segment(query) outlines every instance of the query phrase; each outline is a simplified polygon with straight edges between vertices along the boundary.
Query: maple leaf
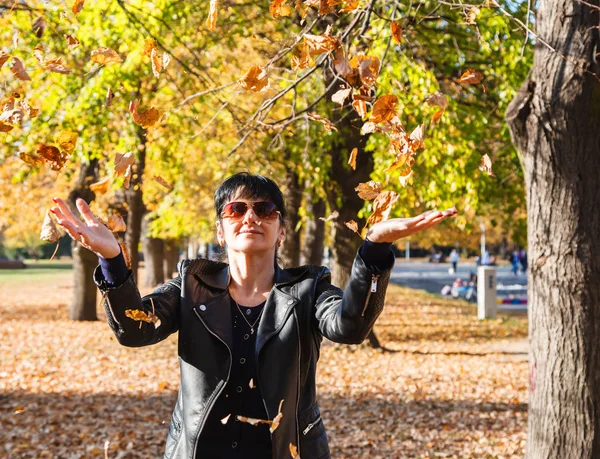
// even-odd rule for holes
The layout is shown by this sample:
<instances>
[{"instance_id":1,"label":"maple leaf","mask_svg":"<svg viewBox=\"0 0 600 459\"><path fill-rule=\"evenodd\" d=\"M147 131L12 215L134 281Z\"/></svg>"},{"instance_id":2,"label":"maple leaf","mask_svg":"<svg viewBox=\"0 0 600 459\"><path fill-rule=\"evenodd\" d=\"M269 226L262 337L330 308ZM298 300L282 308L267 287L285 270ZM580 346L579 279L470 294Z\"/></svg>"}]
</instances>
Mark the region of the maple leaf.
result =
<instances>
[{"instance_id":1,"label":"maple leaf","mask_svg":"<svg viewBox=\"0 0 600 459\"><path fill-rule=\"evenodd\" d=\"M59 171L64 165L67 159L67 155L61 152L57 147L48 145L40 144L37 151L38 155L45 160L45 162L49 164L52 170Z\"/></svg>"},{"instance_id":2,"label":"maple leaf","mask_svg":"<svg viewBox=\"0 0 600 459\"><path fill-rule=\"evenodd\" d=\"M101 180L90 185L88 188L98 196L106 193L108 190L111 184L110 177L106 177Z\"/></svg>"},{"instance_id":3,"label":"maple leaf","mask_svg":"<svg viewBox=\"0 0 600 459\"><path fill-rule=\"evenodd\" d=\"M46 20L41 16L34 21L34 22L32 26L32 30L38 38L41 38L46 30L47 24Z\"/></svg>"},{"instance_id":4,"label":"maple leaf","mask_svg":"<svg viewBox=\"0 0 600 459\"><path fill-rule=\"evenodd\" d=\"M155 181L168 190L172 190L172 186L165 180L160 176L156 175L154 175L153 178Z\"/></svg>"},{"instance_id":5,"label":"maple leaf","mask_svg":"<svg viewBox=\"0 0 600 459\"><path fill-rule=\"evenodd\" d=\"M325 218L323 217L319 217L319 220L326 222L336 219L339 217L339 213L337 210L332 213L332 214Z\"/></svg>"},{"instance_id":6,"label":"maple leaf","mask_svg":"<svg viewBox=\"0 0 600 459\"><path fill-rule=\"evenodd\" d=\"M75 1L71 9L72 9L72 12L76 15L81 12L85 2L85 0L75 0Z\"/></svg>"},{"instance_id":7,"label":"maple leaf","mask_svg":"<svg viewBox=\"0 0 600 459\"><path fill-rule=\"evenodd\" d=\"M351 152L349 158L348 163L353 170L356 170L356 161L358 152L358 148L355 147Z\"/></svg>"},{"instance_id":8,"label":"maple leaf","mask_svg":"<svg viewBox=\"0 0 600 459\"><path fill-rule=\"evenodd\" d=\"M319 55L325 53L331 52L340 47L340 40L328 34L319 35L305 34L304 39L308 51L311 56Z\"/></svg>"},{"instance_id":9,"label":"maple leaf","mask_svg":"<svg viewBox=\"0 0 600 459\"><path fill-rule=\"evenodd\" d=\"M146 129L152 126L157 123L160 117L160 113L158 109L152 106L145 111L141 112L138 111L139 103L136 99L130 102L129 111L131 114L135 123L141 126Z\"/></svg>"},{"instance_id":10,"label":"maple leaf","mask_svg":"<svg viewBox=\"0 0 600 459\"><path fill-rule=\"evenodd\" d=\"M247 90L251 90L257 92L265 90L270 87L270 82L266 70L259 66L255 66L250 67L250 68L237 82L243 89Z\"/></svg>"},{"instance_id":11,"label":"maple leaf","mask_svg":"<svg viewBox=\"0 0 600 459\"><path fill-rule=\"evenodd\" d=\"M331 132L331 130L335 130L336 131L338 130L332 122L326 118L320 116L320 115L313 113L309 113L308 112L307 117L311 120L319 122L323 124L327 132Z\"/></svg>"},{"instance_id":12,"label":"maple leaf","mask_svg":"<svg viewBox=\"0 0 600 459\"><path fill-rule=\"evenodd\" d=\"M370 121L374 123L381 123L392 119L396 114L396 110L398 103L398 98L394 95L385 95L378 98L373 106Z\"/></svg>"},{"instance_id":13,"label":"maple leaf","mask_svg":"<svg viewBox=\"0 0 600 459\"><path fill-rule=\"evenodd\" d=\"M0 132L8 132L12 130L13 128L13 126L8 125L1 121L0 122Z\"/></svg>"},{"instance_id":14,"label":"maple leaf","mask_svg":"<svg viewBox=\"0 0 600 459\"><path fill-rule=\"evenodd\" d=\"M46 211L46 214L42 226L40 237L41 240L52 243L55 242L62 237L65 233L61 227L57 226L54 220L51 215L50 211Z\"/></svg>"},{"instance_id":15,"label":"maple leaf","mask_svg":"<svg viewBox=\"0 0 600 459\"><path fill-rule=\"evenodd\" d=\"M345 89L341 89L332 95L331 100L335 103L339 104L343 106L345 101L352 92L352 88L347 88Z\"/></svg>"},{"instance_id":16,"label":"maple leaf","mask_svg":"<svg viewBox=\"0 0 600 459\"><path fill-rule=\"evenodd\" d=\"M392 191L382 191L375 199L373 202L373 212L367 221L367 226L372 225L381 221L388 219L391 212L393 206L399 198L398 194Z\"/></svg>"},{"instance_id":17,"label":"maple leaf","mask_svg":"<svg viewBox=\"0 0 600 459\"><path fill-rule=\"evenodd\" d=\"M217 15L218 5L218 0L210 0L209 14L207 20L207 26L210 31L214 31L214 30L216 26Z\"/></svg>"},{"instance_id":18,"label":"maple leaf","mask_svg":"<svg viewBox=\"0 0 600 459\"><path fill-rule=\"evenodd\" d=\"M338 13L346 13L353 12L358 9L359 5L359 0L346 0L344 3L344 7L338 11L340 12Z\"/></svg>"},{"instance_id":19,"label":"maple leaf","mask_svg":"<svg viewBox=\"0 0 600 459\"><path fill-rule=\"evenodd\" d=\"M101 47L96 49L91 52L91 60L95 63L107 66L120 63L122 62L122 58L113 49L106 47Z\"/></svg>"},{"instance_id":20,"label":"maple leaf","mask_svg":"<svg viewBox=\"0 0 600 459\"><path fill-rule=\"evenodd\" d=\"M126 309L125 312L126 317L136 321L140 321L140 327L142 322L153 323L155 328L159 327L161 323L160 319L152 312L147 312L142 310L138 310Z\"/></svg>"},{"instance_id":21,"label":"maple leaf","mask_svg":"<svg viewBox=\"0 0 600 459\"><path fill-rule=\"evenodd\" d=\"M64 37L66 39L68 48L70 48L71 49L76 47L79 46L80 42L74 35L69 34L65 34Z\"/></svg>"},{"instance_id":22,"label":"maple leaf","mask_svg":"<svg viewBox=\"0 0 600 459\"><path fill-rule=\"evenodd\" d=\"M467 69L461 76L458 80L459 83L466 84L477 84L481 82L483 78L483 74L480 71L472 69Z\"/></svg>"},{"instance_id":23,"label":"maple leaf","mask_svg":"<svg viewBox=\"0 0 600 459\"><path fill-rule=\"evenodd\" d=\"M13 56L11 66L11 71L19 80L26 81L32 81L26 70L21 60Z\"/></svg>"},{"instance_id":24,"label":"maple leaf","mask_svg":"<svg viewBox=\"0 0 600 459\"><path fill-rule=\"evenodd\" d=\"M484 154L481 159L481 163L478 169L485 173L486 173L490 176L495 176L495 175L492 170L492 162L488 155Z\"/></svg>"},{"instance_id":25,"label":"maple leaf","mask_svg":"<svg viewBox=\"0 0 600 459\"><path fill-rule=\"evenodd\" d=\"M289 449L292 459L300 459L300 457L297 450L297 447L290 442L289 447Z\"/></svg>"},{"instance_id":26,"label":"maple leaf","mask_svg":"<svg viewBox=\"0 0 600 459\"><path fill-rule=\"evenodd\" d=\"M269 9L271 14L273 18L289 16L291 13L291 7L286 4L286 0L272 0Z\"/></svg>"},{"instance_id":27,"label":"maple leaf","mask_svg":"<svg viewBox=\"0 0 600 459\"><path fill-rule=\"evenodd\" d=\"M282 408L283 402L285 400L281 400L278 410L278 414L276 416L273 420L270 427L270 432L273 433L278 427L282 418L283 418Z\"/></svg>"},{"instance_id":28,"label":"maple leaf","mask_svg":"<svg viewBox=\"0 0 600 459\"><path fill-rule=\"evenodd\" d=\"M1 50L0 51L0 69L5 64L10 57L10 54L7 53Z\"/></svg>"},{"instance_id":29,"label":"maple leaf","mask_svg":"<svg viewBox=\"0 0 600 459\"><path fill-rule=\"evenodd\" d=\"M232 414L229 414L226 416L222 419L221 418L221 422L223 425L227 424L228 421L231 415Z\"/></svg>"},{"instance_id":30,"label":"maple leaf","mask_svg":"<svg viewBox=\"0 0 600 459\"><path fill-rule=\"evenodd\" d=\"M55 137L55 141L63 151L69 153L69 154L73 152L75 148L78 136L78 133L65 130L63 130Z\"/></svg>"},{"instance_id":31,"label":"maple leaf","mask_svg":"<svg viewBox=\"0 0 600 459\"><path fill-rule=\"evenodd\" d=\"M406 187L408 182L408 180L412 175L413 171L412 169L407 173L405 174L400 176L399 179L400 183L402 187Z\"/></svg>"},{"instance_id":32,"label":"maple leaf","mask_svg":"<svg viewBox=\"0 0 600 459\"><path fill-rule=\"evenodd\" d=\"M341 46L335 49L334 67L337 73L344 77L351 73L352 69L344 51L343 47Z\"/></svg>"},{"instance_id":33,"label":"maple leaf","mask_svg":"<svg viewBox=\"0 0 600 459\"><path fill-rule=\"evenodd\" d=\"M396 22L391 22L391 33L394 40L399 44L401 44L402 40L402 26L400 23Z\"/></svg>"},{"instance_id":34,"label":"maple leaf","mask_svg":"<svg viewBox=\"0 0 600 459\"><path fill-rule=\"evenodd\" d=\"M115 213L110 216L106 225L113 233L121 232L125 232L127 227L125 222L122 217L119 213Z\"/></svg>"},{"instance_id":35,"label":"maple leaf","mask_svg":"<svg viewBox=\"0 0 600 459\"><path fill-rule=\"evenodd\" d=\"M360 198L364 200L372 200L376 198L382 191L382 187L381 183L372 180L365 183L359 183L355 190Z\"/></svg>"},{"instance_id":36,"label":"maple leaf","mask_svg":"<svg viewBox=\"0 0 600 459\"><path fill-rule=\"evenodd\" d=\"M367 106L366 101L359 99L354 99L352 103L352 106L354 109L363 120L366 118L367 114Z\"/></svg>"},{"instance_id":37,"label":"maple leaf","mask_svg":"<svg viewBox=\"0 0 600 459\"><path fill-rule=\"evenodd\" d=\"M116 153L114 164L114 175L118 177L124 175L127 171L127 169L131 167L135 162L135 157L133 152L128 152L124 154Z\"/></svg>"},{"instance_id":38,"label":"maple leaf","mask_svg":"<svg viewBox=\"0 0 600 459\"><path fill-rule=\"evenodd\" d=\"M353 220L348 221L350 222L345 222L345 225L351 230L357 234L362 237L359 232L357 222Z\"/></svg>"}]
</instances>

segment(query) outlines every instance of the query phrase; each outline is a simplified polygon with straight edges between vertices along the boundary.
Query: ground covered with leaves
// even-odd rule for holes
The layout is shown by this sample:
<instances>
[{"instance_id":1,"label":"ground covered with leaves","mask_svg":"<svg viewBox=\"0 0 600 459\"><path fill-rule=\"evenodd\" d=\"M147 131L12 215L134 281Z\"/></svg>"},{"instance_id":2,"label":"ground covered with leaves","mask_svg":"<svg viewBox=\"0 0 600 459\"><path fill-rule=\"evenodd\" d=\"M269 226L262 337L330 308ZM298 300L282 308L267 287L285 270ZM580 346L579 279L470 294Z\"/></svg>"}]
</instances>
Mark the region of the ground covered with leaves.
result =
<instances>
[{"instance_id":1,"label":"ground covered with leaves","mask_svg":"<svg viewBox=\"0 0 600 459\"><path fill-rule=\"evenodd\" d=\"M385 350L324 343L317 384L321 407L334 458L510 458L523 457L527 416L527 318L501 316L498 320L478 322L472 305L446 300L391 285L384 312L375 328ZM177 341L176 335L158 345L139 349L128 349L117 344L99 308L100 322L75 323L68 319L67 310L71 294L70 271L66 270L36 275L34 288L26 273L8 279L0 274L0 408L0 458L66 458L103 457L108 440L108 458L161 458L178 386Z\"/></svg>"}]
</instances>

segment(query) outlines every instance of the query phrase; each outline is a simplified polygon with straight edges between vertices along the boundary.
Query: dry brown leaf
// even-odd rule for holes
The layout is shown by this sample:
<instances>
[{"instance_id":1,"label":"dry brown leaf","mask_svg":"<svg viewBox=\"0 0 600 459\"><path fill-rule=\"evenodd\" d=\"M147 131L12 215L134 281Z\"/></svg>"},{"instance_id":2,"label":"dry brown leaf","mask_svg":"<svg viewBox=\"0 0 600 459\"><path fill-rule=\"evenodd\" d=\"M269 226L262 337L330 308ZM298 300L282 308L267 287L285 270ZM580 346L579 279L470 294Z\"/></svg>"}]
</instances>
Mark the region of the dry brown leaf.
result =
<instances>
[{"instance_id":1,"label":"dry brown leaf","mask_svg":"<svg viewBox=\"0 0 600 459\"><path fill-rule=\"evenodd\" d=\"M41 38L46 30L47 24L46 20L41 16L34 21L34 22L32 26L32 30L38 38Z\"/></svg>"},{"instance_id":2,"label":"dry brown leaf","mask_svg":"<svg viewBox=\"0 0 600 459\"><path fill-rule=\"evenodd\" d=\"M332 95L331 100L335 103L339 104L343 106L345 101L352 92L352 88L347 88L345 89L341 89Z\"/></svg>"},{"instance_id":3,"label":"dry brown leaf","mask_svg":"<svg viewBox=\"0 0 600 459\"><path fill-rule=\"evenodd\" d=\"M348 221L350 222L345 222L345 225L351 230L357 234L362 237L359 232L358 227L358 223L353 220Z\"/></svg>"},{"instance_id":4,"label":"dry brown leaf","mask_svg":"<svg viewBox=\"0 0 600 459\"><path fill-rule=\"evenodd\" d=\"M61 130L55 138L55 141L63 151L70 154L74 151L78 137L78 133L65 130Z\"/></svg>"},{"instance_id":5,"label":"dry brown leaf","mask_svg":"<svg viewBox=\"0 0 600 459\"><path fill-rule=\"evenodd\" d=\"M172 190L172 186L165 180L160 176L156 175L154 175L153 178L155 181L168 190Z\"/></svg>"},{"instance_id":6,"label":"dry brown leaf","mask_svg":"<svg viewBox=\"0 0 600 459\"><path fill-rule=\"evenodd\" d=\"M399 198L398 194L392 191L382 191L373 202L373 212L367 221L367 226L369 226L384 220L388 219L391 212L393 206Z\"/></svg>"},{"instance_id":7,"label":"dry brown leaf","mask_svg":"<svg viewBox=\"0 0 600 459\"><path fill-rule=\"evenodd\" d=\"M138 111L139 103L136 99L130 102L129 109L135 123L141 126L146 129L156 124L160 117L160 113L158 109L152 106L145 111L141 112Z\"/></svg>"},{"instance_id":8,"label":"dry brown leaf","mask_svg":"<svg viewBox=\"0 0 600 459\"><path fill-rule=\"evenodd\" d=\"M123 177L124 177L123 186L125 189L129 189L130 187L130 183L132 175L132 166L128 166L125 173Z\"/></svg>"},{"instance_id":9,"label":"dry brown leaf","mask_svg":"<svg viewBox=\"0 0 600 459\"><path fill-rule=\"evenodd\" d=\"M375 57L370 57L359 55L353 58L350 62L350 66L354 68L358 68L359 75L361 80L365 85L369 86L373 86L376 82L379 75L380 66L380 62L379 58Z\"/></svg>"},{"instance_id":10,"label":"dry brown leaf","mask_svg":"<svg viewBox=\"0 0 600 459\"><path fill-rule=\"evenodd\" d=\"M492 170L492 162L490 158L487 154L484 154L481 159L481 163L478 169L485 173L486 173L490 176L495 176L495 175Z\"/></svg>"},{"instance_id":11,"label":"dry brown leaf","mask_svg":"<svg viewBox=\"0 0 600 459\"><path fill-rule=\"evenodd\" d=\"M222 419L221 418L221 422L223 425L227 424L228 421L231 415L232 414L229 414L226 416Z\"/></svg>"},{"instance_id":12,"label":"dry brown leaf","mask_svg":"<svg viewBox=\"0 0 600 459\"><path fill-rule=\"evenodd\" d=\"M117 177L122 176L126 173L128 168L132 166L135 162L135 157L133 152L128 152L124 154L116 153L114 164L114 175Z\"/></svg>"},{"instance_id":13,"label":"dry brown leaf","mask_svg":"<svg viewBox=\"0 0 600 459\"><path fill-rule=\"evenodd\" d=\"M327 34L320 35L304 34L304 40L307 47L308 53L312 56L330 52L340 47L340 43L339 39Z\"/></svg>"},{"instance_id":14,"label":"dry brown leaf","mask_svg":"<svg viewBox=\"0 0 600 459\"><path fill-rule=\"evenodd\" d=\"M153 50L157 50L158 46L157 41L153 38L147 38L144 43L144 47L142 53L145 56L150 57Z\"/></svg>"},{"instance_id":15,"label":"dry brown leaf","mask_svg":"<svg viewBox=\"0 0 600 459\"><path fill-rule=\"evenodd\" d=\"M356 170L356 161L358 152L358 148L355 147L351 152L350 154L348 163L353 170Z\"/></svg>"},{"instance_id":16,"label":"dry brown leaf","mask_svg":"<svg viewBox=\"0 0 600 459\"><path fill-rule=\"evenodd\" d=\"M153 313L140 310L125 309L125 316L133 320L142 322L153 323L155 328L159 327L161 323L160 319Z\"/></svg>"},{"instance_id":17,"label":"dry brown leaf","mask_svg":"<svg viewBox=\"0 0 600 459\"><path fill-rule=\"evenodd\" d=\"M381 132L381 128L371 121L367 121L369 122L364 123L362 127L361 128L361 135L364 135L369 134L375 132Z\"/></svg>"},{"instance_id":18,"label":"dry brown leaf","mask_svg":"<svg viewBox=\"0 0 600 459\"><path fill-rule=\"evenodd\" d=\"M327 132L331 132L331 130L337 131L338 130L332 122L326 118L320 116L320 115L313 113L309 113L308 112L307 117L311 120L319 122L323 124Z\"/></svg>"},{"instance_id":19,"label":"dry brown leaf","mask_svg":"<svg viewBox=\"0 0 600 459\"><path fill-rule=\"evenodd\" d=\"M127 227L125 222L122 217L119 213L113 213L109 218L106 226L114 233L121 232L125 232Z\"/></svg>"},{"instance_id":20,"label":"dry brown leaf","mask_svg":"<svg viewBox=\"0 0 600 459\"><path fill-rule=\"evenodd\" d=\"M291 443L289 445L289 449L292 459L300 459L300 457L297 450L297 447Z\"/></svg>"},{"instance_id":21,"label":"dry brown leaf","mask_svg":"<svg viewBox=\"0 0 600 459\"><path fill-rule=\"evenodd\" d=\"M312 62L306 43L303 41L294 48L291 57L291 66L294 71L311 67Z\"/></svg>"},{"instance_id":22,"label":"dry brown leaf","mask_svg":"<svg viewBox=\"0 0 600 459\"><path fill-rule=\"evenodd\" d=\"M394 40L399 44L401 44L402 40L402 26L400 23L396 22L391 22L391 33Z\"/></svg>"},{"instance_id":23,"label":"dry brown leaf","mask_svg":"<svg viewBox=\"0 0 600 459\"><path fill-rule=\"evenodd\" d=\"M432 106L438 106L445 109L448 105L448 100L446 96L441 91L437 91L436 93L429 95L426 99L426 103L427 103Z\"/></svg>"},{"instance_id":24,"label":"dry brown leaf","mask_svg":"<svg viewBox=\"0 0 600 459\"><path fill-rule=\"evenodd\" d=\"M257 92L265 90L269 88L270 84L268 76L266 70L260 67L255 65L250 68L237 82L243 89L247 90L251 90Z\"/></svg>"},{"instance_id":25,"label":"dry brown leaf","mask_svg":"<svg viewBox=\"0 0 600 459\"><path fill-rule=\"evenodd\" d=\"M114 97L114 92L113 92L111 87L109 87L105 98L105 106L108 107L111 105Z\"/></svg>"},{"instance_id":26,"label":"dry brown leaf","mask_svg":"<svg viewBox=\"0 0 600 459\"><path fill-rule=\"evenodd\" d=\"M67 159L67 155L60 151L57 147L48 145L40 144L36 153L45 160L45 162L49 164L52 170L59 171L64 165Z\"/></svg>"},{"instance_id":27,"label":"dry brown leaf","mask_svg":"<svg viewBox=\"0 0 600 459\"><path fill-rule=\"evenodd\" d=\"M385 95L378 98L373 106L370 121L374 123L380 123L391 120L396 115L396 111L398 103L398 98L394 95Z\"/></svg>"},{"instance_id":28,"label":"dry brown leaf","mask_svg":"<svg viewBox=\"0 0 600 459\"><path fill-rule=\"evenodd\" d=\"M281 400L280 403L278 410L278 414L276 416L273 420L270 427L270 432L273 433L278 427L280 423L282 418L283 418L282 407L284 400Z\"/></svg>"},{"instance_id":29,"label":"dry brown leaf","mask_svg":"<svg viewBox=\"0 0 600 459\"><path fill-rule=\"evenodd\" d=\"M26 70L22 61L13 56L11 66L11 71L19 80L26 81L32 81Z\"/></svg>"},{"instance_id":30,"label":"dry brown leaf","mask_svg":"<svg viewBox=\"0 0 600 459\"><path fill-rule=\"evenodd\" d=\"M336 219L339 217L339 213L336 209L332 214L325 218L323 217L319 217L319 220L326 222Z\"/></svg>"},{"instance_id":31,"label":"dry brown leaf","mask_svg":"<svg viewBox=\"0 0 600 459\"><path fill-rule=\"evenodd\" d=\"M352 12L358 9L359 5L359 0L346 0L344 3L344 7L338 11L341 13L347 13Z\"/></svg>"},{"instance_id":32,"label":"dry brown leaf","mask_svg":"<svg viewBox=\"0 0 600 459\"><path fill-rule=\"evenodd\" d=\"M286 4L286 0L272 0L270 7L270 12L273 18L289 16L292 10L290 6Z\"/></svg>"},{"instance_id":33,"label":"dry brown leaf","mask_svg":"<svg viewBox=\"0 0 600 459\"><path fill-rule=\"evenodd\" d=\"M11 126L0 121L0 132L8 132L12 130L13 128L13 126Z\"/></svg>"},{"instance_id":34,"label":"dry brown leaf","mask_svg":"<svg viewBox=\"0 0 600 459\"><path fill-rule=\"evenodd\" d=\"M65 34L64 37L66 39L68 48L70 48L71 49L76 47L79 46L80 42L74 35L69 34Z\"/></svg>"},{"instance_id":35,"label":"dry brown leaf","mask_svg":"<svg viewBox=\"0 0 600 459\"><path fill-rule=\"evenodd\" d=\"M28 102L22 100L18 102L20 103L19 104L24 111L30 119L38 116L40 112L40 110L36 108L31 107Z\"/></svg>"},{"instance_id":36,"label":"dry brown leaf","mask_svg":"<svg viewBox=\"0 0 600 459\"><path fill-rule=\"evenodd\" d=\"M318 15L320 16L328 14L334 11L331 4L330 0L319 0L319 6Z\"/></svg>"},{"instance_id":37,"label":"dry brown leaf","mask_svg":"<svg viewBox=\"0 0 600 459\"><path fill-rule=\"evenodd\" d=\"M335 49L334 67L337 73L344 77L352 72L352 69L348 60L345 53L344 48L341 46Z\"/></svg>"},{"instance_id":38,"label":"dry brown leaf","mask_svg":"<svg viewBox=\"0 0 600 459\"><path fill-rule=\"evenodd\" d=\"M353 103L352 101L352 106L354 109L364 121L367 115L367 105L365 101L360 99L354 99Z\"/></svg>"},{"instance_id":39,"label":"dry brown leaf","mask_svg":"<svg viewBox=\"0 0 600 459\"><path fill-rule=\"evenodd\" d=\"M158 52L156 48L152 50L151 55L151 59L152 71L155 77L159 77L160 73L161 72L163 68L163 64L162 57Z\"/></svg>"},{"instance_id":40,"label":"dry brown leaf","mask_svg":"<svg viewBox=\"0 0 600 459\"><path fill-rule=\"evenodd\" d=\"M119 239L119 244L125 260L128 269L131 269L132 266L131 261L131 257L126 243L120 240Z\"/></svg>"},{"instance_id":41,"label":"dry brown leaf","mask_svg":"<svg viewBox=\"0 0 600 459\"><path fill-rule=\"evenodd\" d=\"M91 60L98 64L107 66L120 63L122 62L122 58L113 49L106 47L101 47L96 49L91 52Z\"/></svg>"},{"instance_id":42,"label":"dry brown leaf","mask_svg":"<svg viewBox=\"0 0 600 459\"><path fill-rule=\"evenodd\" d=\"M238 415L236 418L238 421L250 424L250 425L255 426L261 424L266 424L270 425L272 421L255 418L252 418Z\"/></svg>"},{"instance_id":43,"label":"dry brown leaf","mask_svg":"<svg viewBox=\"0 0 600 459\"><path fill-rule=\"evenodd\" d=\"M218 5L218 0L210 0L209 13L207 20L207 26L210 31L214 31L214 30L216 26L217 17Z\"/></svg>"},{"instance_id":44,"label":"dry brown leaf","mask_svg":"<svg viewBox=\"0 0 600 459\"><path fill-rule=\"evenodd\" d=\"M51 215L50 211L47 211L43 222L40 237L41 240L52 243L55 242L62 237L65 233L60 226L57 226L54 220Z\"/></svg>"},{"instance_id":45,"label":"dry brown leaf","mask_svg":"<svg viewBox=\"0 0 600 459\"><path fill-rule=\"evenodd\" d=\"M19 158L26 163L31 165L34 166L41 166L45 164L45 163L44 159L36 155L24 152L19 152Z\"/></svg>"},{"instance_id":46,"label":"dry brown leaf","mask_svg":"<svg viewBox=\"0 0 600 459\"><path fill-rule=\"evenodd\" d=\"M405 174L400 176L399 179L400 183L402 187L406 187L408 183L409 178L412 176L413 171L412 169L407 173Z\"/></svg>"},{"instance_id":47,"label":"dry brown leaf","mask_svg":"<svg viewBox=\"0 0 600 459\"><path fill-rule=\"evenodd\" d=\"M105 194L108 190L110 186L111 182L110 177L106 177L101 180L90 185L89 189L97 195L101 195Z\"/></svg>"},{"instance_id":48,"label":"dry brown leaf","mask_svg":"<svg viewBox=\"0 0 600 459\"><path fill-rule=\"evenodd\" d=\"M382 187L381 183L372 180L365 183L360 183L355 189L359 197L364 200L372 200L376 198L382 191Z\"/></svg>"},{"instance_id":49,"label":"dry brown leaf","mask_svg":"<svg viewBox=\"0 0 600 459\"><path fill-rule=\"evenodd\" d=\"M483 74L480 71L472 69L467 69L461 76L458 80L459 83L466 84L477 84L481 82L483 78Z\"/></svg>"},{"instance_id":50,"label":"dry brown leaf","mask_svg":"<svg viewBox=\"0 0 600 459\"><path fill-rule=\"evenodd\" d=\"M75 0L75 1L71 9L72 9L72 12L76 15L80 13L84 5L85 1L86 0Z\"/></svg>"},{"instance_id":51,"label":"dry brown leaf","mask_svg":"<svg viewBox=\"0 0 600 459\"><path fill-rule=\"evenodd\" d=\"M422 124L416 127L412 132L409 137L411 144L412 149L415 150L420 148L424 148L424 125Z\"/></svg>"},{"instance_id":52,"label":"dry brown leaf","mask_svg":"<svg viewBox=\"0 0 600 459\"><path fill-rule=\"evenodd\" d=\"M7 53L1 50L0 51L0 69L5 64L10 57L10 54Z\"/></svg>"}]
</instances>

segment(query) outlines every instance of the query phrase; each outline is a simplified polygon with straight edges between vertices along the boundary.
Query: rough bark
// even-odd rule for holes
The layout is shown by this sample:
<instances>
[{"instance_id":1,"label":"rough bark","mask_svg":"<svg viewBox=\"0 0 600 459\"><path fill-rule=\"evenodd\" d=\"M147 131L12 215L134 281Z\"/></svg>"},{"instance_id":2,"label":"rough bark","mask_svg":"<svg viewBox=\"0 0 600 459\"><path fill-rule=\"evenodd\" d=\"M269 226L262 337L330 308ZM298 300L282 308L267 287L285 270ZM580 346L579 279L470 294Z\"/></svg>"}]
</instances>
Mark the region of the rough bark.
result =
<instances>
[{"instance_id":1,"label":"rough bark","mask_svg":"<svg viewBox=\"0 0 600 459\"><path fill-rule=\"evenodd\" d=\"M92 252L82 247L73 240L72 245L73 271L73 280L74 284L73 295L69 309L69 315L70 319L80 321L90 321L97 320L96 305L97 289L93 281L93 272L98 262L97 256ZM82 164L79 177L74 188L70 193L68 197L69 204L74 208L76 199L81 198L85 200L88 204L95 198L94 193L89 190L89 184L95 182L97 178L97 174L98 164L97 160L92 160L87 164Z\"/></svg>"},{"instance_id":2,"label":"rough bark","mask_svg":"<svg viewBox=\"0 0 600 459\"><path fill-rule=\"evenodd\" d=\"M305 241L303 253L306 264L322 265L324 246L325 222L319 219L325 216L326 206L325 200L319 199L314 202L309 197L307 200L307 207L308 213L314 216L308 219L305 229Z\"/></svg>"},{"instance_id":3,"label":"rough bark","mask_svg":"<svg viewBox=\"0 0 600 459\"><path fill-rule=\"evenodd\" d=\"M296 229L300 218L298 212L302 203L302 188L295 167L287 170L284 188L285 190L287 220L286 229L286 236L284 242L278 252L279 263L284 267L295 267L299 265L300 261L300 231Z\"/></svg>"},{"instance_id":4,"label":"rough bark","mask_svg":"<svg viewBox=\"0 0 600 459\"><path fill-rule=\"evenodd\" d=\"M548 0L541 3L536 20L537 34L556 49L558 54L537 43L532 71L506 114L515 145L521 154L525 170L528 213L528 245L530 268L528 275L530 340L531 344L527 458L531 459L600 458L600 315L600 172L600 82L592 73L600 73L596 54L600 43L598 34L599 0L587 0L595 9L573 0Z\"/></svg>"},{"instance_id":5,"label":"rough bark","mask_svg":"<svg viewBox=\"0 0 600 459\"><path fill-rule=\"evenodd\" d=\"M179 260L179 241L172 239L165 240L164 259L164 263L163 268L166 279L171 279L176 271L176 267Z\"/></svg>"},{"instance_id":6,"label":"rough bark","mask_svg":"<svg viewBox=\"0 0 600 459\"><path fill-rule=\"evenodd\" d=\"M144 256L145 278L145 285L153 287L162 284L165 280L164 264L165 254L165 243L163 239L150 237L148 233L149 218L146 216L143 220L142 229L144 236L142 239L143 244L142 244Z\"/></svg>"}]
</instances>

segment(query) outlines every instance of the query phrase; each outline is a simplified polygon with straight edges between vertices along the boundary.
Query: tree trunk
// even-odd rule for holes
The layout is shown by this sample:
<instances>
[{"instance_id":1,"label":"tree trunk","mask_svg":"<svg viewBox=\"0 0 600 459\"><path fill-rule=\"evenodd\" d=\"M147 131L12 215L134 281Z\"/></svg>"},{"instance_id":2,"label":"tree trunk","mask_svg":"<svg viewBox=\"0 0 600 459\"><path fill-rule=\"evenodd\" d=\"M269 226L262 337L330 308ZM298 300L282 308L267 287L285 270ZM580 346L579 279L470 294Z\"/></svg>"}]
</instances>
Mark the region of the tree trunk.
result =
<instances>
[{"instance_id":1,"label":"tree trunk","mask_svg":"<svg viewBox=\"0 0 600 459\"><path fill-rule=\"evenodd\" d=\"M523 157L526 181L528 212L528 250L531 263L529 273L530 382L527 457L531 459L600 458L600 315L600 194L599 172L600 168L600 82L592 73L600 73L596 54L599 46L598 10L572 0L548 0L541 2L536 21L538 35L555 48L558 54L537 42L532 72L509 107L507 118L515 144ZM598 9L599 0L587 0Z\"/></svg>"},{"instance_id":2,"label":"tree trunk","mask_svg":"<svg viewBox=\"0 0 600 459\"><path fill-rule=\"evenodd\" d=\"M164 263L165 244L163 239L153 238L148 235L148 226L150 222L148 217L144 217L142 226L144 237L142 238L143 246L145 273L145 284L148 286L154 287L165 282Z\"/></svg>"},{"instance_id":3,"label":"tree trunk","mask_svg":"<svg viewBox=\"0 0 600 459\"><path fill-rule=\"evenodd\" d=\"M305 259L305 264L321 265L323 257L325 229L325 222L319 218L325 216L326 207L326 203L323 199L319 199L314 203L310 196L307 200L308 213L313 215L307 222L305 230L305 242L303 254Z\"/></svg>"},{"instance_id":4,"label":"tree trunk","mask_svg":"<svg viewBox=\"0 0 600 459\"><path fill-rule=\"evenodd\" d=\"M295 230L300 220L298 211L302 203L302 190L298 175L295 168L290 168L287 172L285 183L287 220L286 231L286 236L284 242L278 252L278 256L283 267L295 267L299 265L300 259L300 230Z\"/></svg>"},{"instance_id":5,"label":"tree trunk","mask_svg":"<svg viewBox=\"0 0 600 459\"><path fill-rule=\"evenodd\" d=\"M179 258L179 241L172 239L165 240L164 265L164 270L165 278L171 279L176 271Z\"/></svg>"},{"instance_id":6,"label":"tree trunk","mask_svg":"<svg viewBox=\"0 0 600 459\"><path fill-rule=\"evenodd\" d=\"M73 274L74 287L72 300L69 309L69 315L70 319L80 321L90 321L97 320L96 305L97 289L93 281L93 272L98 262L97 256L92 252L82 247L73 240L72 246ZM97 180L97 174L98 160L92 160L87 164L82 164L80 171L79 177L74 189L70 192L68 199L69 205L75 208L75 202L77 198L83 198L88 204L93 200L95 196L93 192L89 190L89 185Z\"/></svg>"}]
</instances>

